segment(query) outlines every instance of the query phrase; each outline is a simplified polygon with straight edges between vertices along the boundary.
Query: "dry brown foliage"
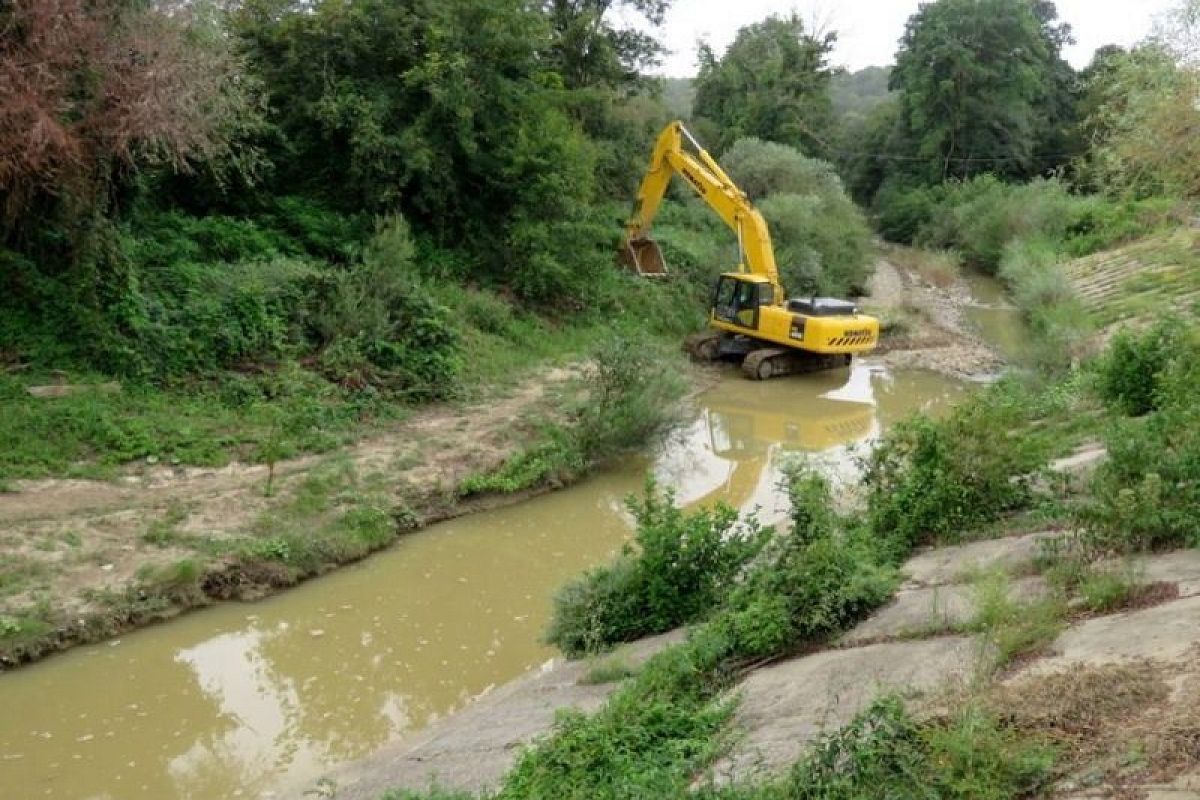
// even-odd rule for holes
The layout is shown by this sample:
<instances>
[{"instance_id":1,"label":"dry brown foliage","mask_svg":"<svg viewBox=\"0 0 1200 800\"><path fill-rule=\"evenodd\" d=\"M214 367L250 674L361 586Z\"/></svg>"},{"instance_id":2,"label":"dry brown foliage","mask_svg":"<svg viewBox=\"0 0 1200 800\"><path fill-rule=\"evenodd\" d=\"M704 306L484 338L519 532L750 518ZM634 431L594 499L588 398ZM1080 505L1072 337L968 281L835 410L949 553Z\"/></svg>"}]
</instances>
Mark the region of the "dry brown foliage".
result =
<instances>
[{"instance_id":1,"label":"dry brown foliage","mask_svg":"<svg viewBox=\"0 0 1200 800\"><path fill-rule=\"evenodd\" d=\"M148 165L165 165L180 171L221 156L227 149L229 135L252 108L248 87L237 62L217 26L205 24L190 7L136 4L120 0L17 0L0 8L0 183L6 220L15 222L35 198L48 196L88 207L112 178Z\"/></svg>"}]
</instances>

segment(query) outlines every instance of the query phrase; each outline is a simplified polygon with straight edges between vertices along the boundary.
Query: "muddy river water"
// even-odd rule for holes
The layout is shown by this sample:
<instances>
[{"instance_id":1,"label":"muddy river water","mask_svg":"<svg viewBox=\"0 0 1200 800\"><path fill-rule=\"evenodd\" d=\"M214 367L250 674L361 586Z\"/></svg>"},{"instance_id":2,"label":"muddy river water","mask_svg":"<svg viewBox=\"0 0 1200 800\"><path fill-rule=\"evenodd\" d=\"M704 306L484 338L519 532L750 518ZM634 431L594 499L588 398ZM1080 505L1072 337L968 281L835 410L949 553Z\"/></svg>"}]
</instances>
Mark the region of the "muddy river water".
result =
<instances>
[{"instance_id":1,"label":"muddy river water","mask_svg":"<svg viewBox=\"0 0 1200 800\"><path fill-rule=\"evenodd\" d=\"M926 372L890 373L864 359L851 370L758 383L743 380L734 367L696 401L694 414L678 435L649 455L639 456L571 488L501 510L444 523L407 537L385 553L262 602L215 607L99 645L84 647L0 677L0 797L13 800L46 797L70 799L289 797L331 768L371 752L555 656L540 640L554 592L564 581L609 558L632 533L622 498L640 488L648 470L689 504L722 500L773 519L785 510L778 487L781 464L796 454L817 455L832 475L851 475L856 450L898 418L920 408L936 412L954 402L966 385Z\"/></svg>"}]
</instances>

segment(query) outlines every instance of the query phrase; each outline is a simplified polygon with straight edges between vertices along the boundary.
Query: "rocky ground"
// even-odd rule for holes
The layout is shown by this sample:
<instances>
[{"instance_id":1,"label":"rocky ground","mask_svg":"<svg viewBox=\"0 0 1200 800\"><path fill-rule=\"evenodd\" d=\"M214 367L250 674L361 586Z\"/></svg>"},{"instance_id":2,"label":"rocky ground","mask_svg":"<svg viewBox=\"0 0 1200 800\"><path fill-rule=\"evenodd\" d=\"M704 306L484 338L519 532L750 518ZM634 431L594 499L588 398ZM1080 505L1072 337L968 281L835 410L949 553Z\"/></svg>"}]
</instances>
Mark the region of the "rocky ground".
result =
<instances>
[{"instance_id":1,"label":"rocky ground","mask_svg":"<svg viewBox=\"0 0 1200 800\"><path fill-rule=\"evenodd\" d=\"M869 296L860 301L864 310L880 317L885 328L881 346L871 357L891 367L928 369L959 377L974 379L995 375L1004 367L1005 359L967 317L967 310L976 302L967 283L959 276L939 286L923 278L918 271L901 265L897 259L885 256L878 262L869 287Z\"/></svg>"}]
</instances>

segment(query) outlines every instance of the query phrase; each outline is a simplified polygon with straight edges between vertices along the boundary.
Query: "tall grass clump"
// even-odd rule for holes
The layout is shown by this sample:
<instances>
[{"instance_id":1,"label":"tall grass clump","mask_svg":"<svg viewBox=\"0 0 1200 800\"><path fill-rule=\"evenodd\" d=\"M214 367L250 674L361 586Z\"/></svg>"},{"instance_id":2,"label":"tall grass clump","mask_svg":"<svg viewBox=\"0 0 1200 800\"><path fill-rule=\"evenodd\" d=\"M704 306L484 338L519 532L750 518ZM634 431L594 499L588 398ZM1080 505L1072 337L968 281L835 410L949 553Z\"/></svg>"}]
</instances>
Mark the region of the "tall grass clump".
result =
<instances>
[{"instance_id":1,"label":"tall grass clump","mask_svg":"<svg viewBox=\"0 0 1200 800\"><path fill-rule=\"evenodd\" d=\"M489 472L470 475L461 482L457 491L463 496L493 492L512 493L543 484L568 482L595 466L630 448L640 447L670 429L677 421L677 403L686 386L675 364L679 357L635 332L619 330L603 338L592 349L580 381L580 398L566 410L565 418L544 424L539 440L513 455L497 468Z\"/></svg>"},{"instance_id":2,"label":"tall grass clump","mask_svg":"<svg viewBox=\"0 0 1200 800\"><path fill-rule=\"evenodd\" d=\"M1049 373L1061 372L1083 359L1086 341L1091 328L1087 315L1063 268L1064 258L1059 245L1047 238L1039 237L1012 240L1005 247L999 271L1000 278L1008 285L1014 302L1022 312L1030 333L1024 355L1036 368Z\"/></svg>"},{"instance_id":3,"label":"tall grass clump","mask_svg":"<svg viewBox=\"0 0 1200 800\"><path fill-rule=\"evenodd\" d=\"M1107 405L1119 413L1131 416L1142 416L1156 409L1161 401L1160 393L1163 377L1189 343L1185 322L1178 318L1168 318L1143 331L1122 329L1113 337L1106 350L1094 365L1097 392Z\"/></svg>"},{"instance_id":4,"label":"tall grass clump","mask_svg":"<svg viewBox=\"0 0 1200 800\"><path fill-rule=\"evenodd\" d=\"M917 720L896 696L881 697L840 730L821 737L807 755L797 762L784 778L759 785L740 785L698 792L697 800L884 800L890 798L938 798L944 800L1002 800L1030 795L1047 781L1054 760L1051 748L1004 724L978 706L967 704L940 718Z\"/></svg>"}]
</instances>

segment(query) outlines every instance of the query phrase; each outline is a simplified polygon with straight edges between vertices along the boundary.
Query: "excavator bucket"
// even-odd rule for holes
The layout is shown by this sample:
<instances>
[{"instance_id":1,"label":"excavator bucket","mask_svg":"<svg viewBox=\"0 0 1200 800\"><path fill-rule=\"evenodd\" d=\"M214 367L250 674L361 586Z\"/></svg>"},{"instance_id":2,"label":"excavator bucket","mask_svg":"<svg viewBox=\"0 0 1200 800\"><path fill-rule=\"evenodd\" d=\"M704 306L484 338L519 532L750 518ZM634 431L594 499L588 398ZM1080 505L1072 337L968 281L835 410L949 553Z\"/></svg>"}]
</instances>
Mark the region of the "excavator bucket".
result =
<instances>
[{"instance_id":1,"label":"excavator bucket","mask_svg":"<svg viewBox=\"0 0 1200 800\"><path fill-rule=\"evenodd\" d=\"M668 274L664 258L660 247L655 240L648 238L627 239L619 249L618 257L621 264L640 275L646 277L662 277Z\"/></svg>"}]
</instances>

